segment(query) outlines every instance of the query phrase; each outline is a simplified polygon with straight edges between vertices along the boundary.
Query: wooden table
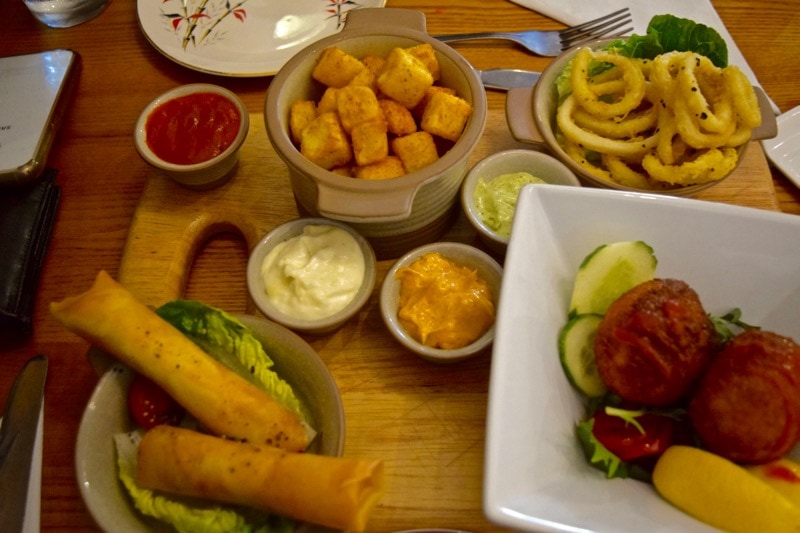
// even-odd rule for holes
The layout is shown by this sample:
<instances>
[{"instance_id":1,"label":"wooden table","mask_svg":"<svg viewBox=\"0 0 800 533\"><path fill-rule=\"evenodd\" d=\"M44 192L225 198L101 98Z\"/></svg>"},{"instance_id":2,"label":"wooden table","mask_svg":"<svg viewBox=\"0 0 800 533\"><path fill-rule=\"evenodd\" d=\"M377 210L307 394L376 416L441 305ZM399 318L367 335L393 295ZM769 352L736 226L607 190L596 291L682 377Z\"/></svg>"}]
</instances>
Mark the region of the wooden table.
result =
<instances>
[{"instance_id":1,"label":"wooden table","mask_svg":"<svg viewBox=\"0 0 800 533\"><path fill-rule=\"evenodd\" d=\"M98 18L75 28L57 30L44 27L31 17L20 0L0 3L0 55L10 55L70 47L82 56L82 71L75 96L49 162L61 171L58 181L63 190L61 209L39 287L33 337L17 342L0 339L0 407L17 371L33 353L47 353L51 363L46 393L41 529L80 531L97 529L81 499L75 478L74 453L77 425L97 378L85 359L87 344L64 330L47 313L47 303L86 289L100 268L116 276L133 261L146 272L148 258L125 256L125 246L141 199L164 201L181 190L151 183L149 170L133 149L132 130L139 111L155 96L179 83L210 82L228 87L243 97L255 122L245 169L254 168L269 150L260 116L270 78L228 78L206 75L178 66L151 47L137 26L134 1L116 0ZM320 354L339 384L348 418L346 454L384 458L388 473L388 492L372 518L372 531L388 531L424 527L446 527L478 531L496 530L482 515L481 498L485 414L490 357L484 356L449 368L431 365L402 350L383 330L375 295L363 312L343 329L329 336L306 339ZM718 0L713 3L768 93L783 111L800 104L795 80L800 79L800 15L793 0ZM184 294L235 313L252 312L243 277L249 246L240 232L230 231L217 235L189 258L190 272L186 275ZM430 33L473 31L484 29L561 28L560 24L503 0L444 0L433 3L410 0L389 0L388 6L413 8L425 12ZM752 196L745 185L728 190L721 199L710 193L707 199L746 204L800 215L800 191L774 171L766 179L766 195ZM458 44L458 48L477 68L508 67L541 70L551 60L532 56L508 44ZM493 133L481 150L489 151L509 141L501 120L505 94L489 93ZM267 228L297 215L286 182L274 191L281 204L258 223ZM753 171L767 173L762 152L758 148L751 154ZM460 221L460 238L472 238ZM384 260L378 282L389 266Z\"/></svg>"}]
</instances>

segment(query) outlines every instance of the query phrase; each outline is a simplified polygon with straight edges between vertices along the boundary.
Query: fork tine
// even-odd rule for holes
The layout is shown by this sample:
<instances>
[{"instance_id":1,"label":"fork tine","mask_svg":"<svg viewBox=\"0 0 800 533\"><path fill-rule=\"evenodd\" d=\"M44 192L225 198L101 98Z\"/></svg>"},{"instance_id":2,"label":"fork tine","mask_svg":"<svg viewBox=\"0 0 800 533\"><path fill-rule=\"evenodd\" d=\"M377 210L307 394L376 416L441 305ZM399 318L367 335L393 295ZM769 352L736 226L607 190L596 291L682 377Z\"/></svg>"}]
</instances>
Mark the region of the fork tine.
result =
<instances>
[{"instance_id":1,"label":"fork tine","mask_svg":"<svg viewBox=\"0 0 800 533\"><path fill-rule=\"evenodd\" d=\"M561 31L558 33L567 34L579 33L583 31L594 27L599 24L603 24L610 19L624 14L624 16L629 16L629 8L626 7L606 15L578 25L572 26Z\"/></svg>"},{"instance_id":2,"label":"fork tine","mask_svg":"<svg viewBox=\"0 0 800 533\"><path fill-rule=\"evenodd\" d=\"M601 37L611 37L620 36L632 30L632 27L622 27L628 25L631 21L629 20L623 20L611 26L599 28L599 29L574 35L567 38L561 37L562 50L575 46L580 43L600 38Z\"/></svg>"},{"instance_id":3,"label":"fork tine","mask_svg":"<svg viewBox=\"0 0 800 533\"><path fill-rule=\"evenodd\" d=\"M562 41L562 51L565 51L569 49L595 40L600 37L612 38L621 37L632 31L633 27L627 27L617 32L611 33L603 33L578 39L578 40L566 42L566 43ZM612 31L617 28L610 28L606 31Z\"/></svg>"},{"instance_id":4,"label":"fork tine","mask_svg":"<svg viewBox=\"0 0 800 533\"><path fill-rule=\"evenodd\" d=\"M631 23L631 19L628 14L607 20L602 23L592 23L588 26L583 25L583 29L575 32L576 28L569 28L560 32L561 44L563 51L578 44L584 42L602 37L615 37L620 36L633 29L629 27L622 28Z\"/></svg>"}]
</instances>

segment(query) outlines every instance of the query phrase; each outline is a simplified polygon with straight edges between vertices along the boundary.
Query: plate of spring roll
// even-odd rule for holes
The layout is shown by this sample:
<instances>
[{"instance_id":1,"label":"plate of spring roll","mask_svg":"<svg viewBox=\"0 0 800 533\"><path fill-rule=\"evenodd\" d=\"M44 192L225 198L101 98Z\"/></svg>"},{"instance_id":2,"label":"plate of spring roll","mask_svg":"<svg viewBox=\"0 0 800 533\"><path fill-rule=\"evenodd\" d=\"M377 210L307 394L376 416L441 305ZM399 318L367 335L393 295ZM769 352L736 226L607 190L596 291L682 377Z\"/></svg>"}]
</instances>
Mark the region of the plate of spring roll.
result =
<instances>
[{"instance_id":1,"label":"plate of spring roll","mask_svg":"<svg viewBox=\"0 0 800 533\"><path fill-rule=\"evenodd\" d=\"M88 509L99 526L106 531L269 531L364 530L371 510L383 494L383 461L344 456L344 413L337 385L316 352L298 335L275 323L248 315L231 315L196 301L174 300L154 309L141 302L105 272L100 272L90 290L51 304L50 311L63 326L90 342L90 361L108 360L83 414L76 444L76 467L79 486ZM129 389L138 378L149 379L186 411L179 419L145 428L135 421L129 406Z\"/></svg>"}]
</instances>

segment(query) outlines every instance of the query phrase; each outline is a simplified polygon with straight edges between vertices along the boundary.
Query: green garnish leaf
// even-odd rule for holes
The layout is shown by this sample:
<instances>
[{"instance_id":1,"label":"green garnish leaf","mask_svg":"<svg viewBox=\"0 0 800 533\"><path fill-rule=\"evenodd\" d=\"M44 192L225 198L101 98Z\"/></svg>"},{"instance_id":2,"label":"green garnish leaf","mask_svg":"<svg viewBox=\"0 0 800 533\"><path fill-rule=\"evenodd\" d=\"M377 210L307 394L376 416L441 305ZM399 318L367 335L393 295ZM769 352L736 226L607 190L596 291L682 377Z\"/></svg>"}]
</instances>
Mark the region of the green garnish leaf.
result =
<instances>
[{"instance_id":1,"label":"green garnish leaf","mask_svg":"<svg viewBox=\"0 0 800 533\"><path fill-rule=\"evenodd\" d=\"M602 443L597 440L593 433L594 418L589 418L591 419L579 422L576 428L576 433L585 455L590 465L606 473L607 479L618 478L625 478L629 477L628 465L605 447Z\"/></svg>"},{"instance_id":2,"label":"green garnish leaf","mask_svg":"<svg viewBox=\"0 0 800 533\"><path fill-rule=\"evenodd\" d=\"M644 429L636 419L636 417L643 415L647 411L641 410L631 410L618 408L610 406L605 407L605 413L611 416L616 416L622 419L627 423L632 425L642 434L646 433Z\"/></svg>"},{"instance_id":3,"label":"green garnish leaf","mask_svg":"<svg viewBox=\"0 0 800 533\"><path fill-rule=\"evenodd\" d=\"M661 54L673 51L691 51L708 57L716 67L723 68L728 65L728 55L727 44L720 34L713 28L689 19L677 17L673 15L666 14L654 16L648 25L645 35L633 35L627 38L615 41L608 47L618 50L620 54L630 57L646 59L652 59Z\"/></svg>"},{"instance_id":4,"label":"green garnish leaf","mask_svg":"<svg viewBox=\"0 0 800 533\"><path fill-rule=\"evenodd\" d=\"M718 316L708 314L723 344L727 342L740 331L752 329L761 329L757 326L751 325L741 320L741 309L735 308L723 316Z\"/></svg>"}]
</instances>

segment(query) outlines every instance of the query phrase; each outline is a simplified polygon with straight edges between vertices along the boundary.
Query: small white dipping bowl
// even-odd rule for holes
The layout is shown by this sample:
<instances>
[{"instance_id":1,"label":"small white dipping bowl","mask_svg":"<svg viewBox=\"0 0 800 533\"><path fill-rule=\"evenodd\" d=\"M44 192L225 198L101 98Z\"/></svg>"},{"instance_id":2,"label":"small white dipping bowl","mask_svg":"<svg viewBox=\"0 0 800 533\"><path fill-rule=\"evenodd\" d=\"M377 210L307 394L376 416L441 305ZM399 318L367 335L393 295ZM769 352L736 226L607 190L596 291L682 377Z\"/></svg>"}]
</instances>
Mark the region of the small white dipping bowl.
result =
<instances>
[{"instance_id":1,"label":"small white dipping bowl","mask_svg":"<svg viewBox=\"0 0 800 533\"><path fill-rule=\"evenodd\" d=\"M479 213L474 196L477 185L481 179L488 182L500 176L511 173L526 172L549 184L572 186L580 186L580 182L573 172L564 164L557 159L544 153L526 149L514 149L495 153L478 162L469 172L462 186L461 197L462 207L467 218L489 250L501 254L505 253L510 238L498 233L486 223Z\"/></svg>"},{"instance_id":2,"label":"small white dipping bowl","mask_svg":"<svg viewBox=\"0 0 800 533\"><path fill-rule=\"evenodd\" d=\"M436 252L455 263L476 270L481 278L488 282L493 292L495 308L498 308L503 269L500 264L485 252L467 244L451 242L436 242L413 249L396 261L387 273L382 284L380 295L380 308L382 317L387 328L397 341L416 354L429 361L439 363L454 363L479 354L490 347L494 339L495 325L493 324L479 339L464 347L457 349L442 349L426 346L412 337L401 324L398 317L398 308L400 281L396 279L396 273L401 269L408 266L421 257L429 253Z\"/></svg>"},{"instance_id":3,"label":"small white dipping bowl","mask_svg":"<svg viewBox=\"0 0 800 533\"><path fill-rule=\"evenodd\" d=\"M147 105L140 115L134 131L135 146L141 157L163 175L190 189L207 190L221 185L230 179L239 157L239 151L249 131L249 114L245 105L234 93L222 87L210 84L189 84L176 87L162 94ZM191 164L178 164L166 161L158 156L150 147L147 141L147 121L153 111L162 104L175 99L198 93L212 93L220 95L229 100L236 106L240 116L239 127L231 144L222 152L216 156L205 161Z\"/></svg>"},{"instance_id":4,"label":"small white dipping bowl","mask_svg":"<svg viewBox=\"0 0 800 533\"><path fill-rule=\"evenodd\" d=\"M247 267L247 283L249 294L260 311L270 319L286 327L299 332L317 335L326 334L338 328L355 315L367 302L375 285L377 265L375 253L365 238L345 223L324 218L301 218L290 221L275 228L256 244L250 254ZM365 265L363 281L353 299L343 308L331 315L313 320L294 317L279 310L267 295L261 273L262 264L265 258L275 246L302 234L305 227L310 225L329 226L342 229L354 238L362 252Z\"/></svg>"}]
</instances>

